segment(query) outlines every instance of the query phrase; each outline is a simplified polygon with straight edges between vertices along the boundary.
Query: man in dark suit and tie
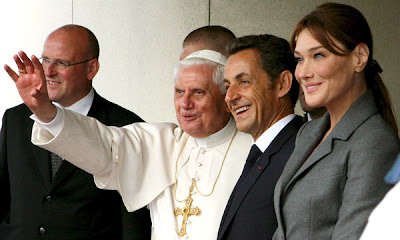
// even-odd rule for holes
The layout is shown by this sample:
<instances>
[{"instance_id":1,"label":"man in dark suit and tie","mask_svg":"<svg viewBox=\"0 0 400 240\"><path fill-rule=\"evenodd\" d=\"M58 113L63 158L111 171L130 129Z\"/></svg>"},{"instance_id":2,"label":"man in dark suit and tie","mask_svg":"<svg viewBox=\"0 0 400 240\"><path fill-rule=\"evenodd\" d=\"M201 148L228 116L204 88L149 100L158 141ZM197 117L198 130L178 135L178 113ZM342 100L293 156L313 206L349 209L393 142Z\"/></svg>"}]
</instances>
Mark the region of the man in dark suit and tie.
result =
<instances>
[{"instance_id":1,"label":"man in dark suit and tie","mask_svg":"<svg viewBox=\"0 0 400 240\"><path fill-rule=\"evenodd\" d=\"M257 36L247 36L236 39L232 44L229 57L225 68L225 84L227 89L226 100L228 107L235 119L239 130L253 135L254 144L250 152L243 171L230 197L221 222L218 235L218 239L240 240L245 239L271 239L277 225L274 209L273 200L274 187L284 167L294 148L296 134L302 123L302 119L294 114L294 107L298 96L299 86L293 75L296 64L288 43L286 40L266 34Z\"/></svg>"},{"instance_id":2,"label":"man in dark suit and tie","mask_svg":"<svg viewBox=\"0 0 400 240\"><path fill-rule=\"evenodd\" d=\"M149 239L151 231L150 215L146 208L133 213L128 213L118 192L101 190L96 187L92 176L54 154L32 144L30 140L33 121L30 117L31 112L26 105L22 104L6 111L3 118L0 142L0 240L37 240L41 239L58 240ZM99 45L95 36L89 29L76 25L66 25L52 32L45 41L41 60L47 82L47 87L50 98L55 103L72 110L95 118L107 125L120 126L142 120L139 116L103 98L95 92L92 86L92 80L98 71Z\"/></svg>"}]
</instances>

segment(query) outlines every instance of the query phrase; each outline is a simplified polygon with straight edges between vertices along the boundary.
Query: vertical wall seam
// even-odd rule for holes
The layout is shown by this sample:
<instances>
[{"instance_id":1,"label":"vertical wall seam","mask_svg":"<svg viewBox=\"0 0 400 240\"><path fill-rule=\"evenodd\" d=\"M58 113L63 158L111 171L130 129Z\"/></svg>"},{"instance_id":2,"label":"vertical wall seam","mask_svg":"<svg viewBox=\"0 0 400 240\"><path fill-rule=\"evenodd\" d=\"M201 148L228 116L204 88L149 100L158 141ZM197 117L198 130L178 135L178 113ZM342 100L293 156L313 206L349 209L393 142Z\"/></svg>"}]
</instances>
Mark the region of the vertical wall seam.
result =
<instances>
[{"instance_id":1,"label":"vertical wall seam","mask_svg":"<svg viewBox=\"0 0 400 240\"><path fill-rule=\"evenodd\" d=\"M72 3L71 7L72 6L71 14L72 20L72 24L74 24L74 0L71 0L71 5Z\"/></svg>"},{"instance_id":2,"label":"vertical wall seam","mask_svg":"<svg viewBox=\"0 0 400 240\"><path fill-rule=\"evenodd\" d=\"M209 0L208 9L209 7L208 11L209 9L208 14L208 25L210 25L211 18L210 20L211 16L211 0Z\"/></svg>"}]
</instances>

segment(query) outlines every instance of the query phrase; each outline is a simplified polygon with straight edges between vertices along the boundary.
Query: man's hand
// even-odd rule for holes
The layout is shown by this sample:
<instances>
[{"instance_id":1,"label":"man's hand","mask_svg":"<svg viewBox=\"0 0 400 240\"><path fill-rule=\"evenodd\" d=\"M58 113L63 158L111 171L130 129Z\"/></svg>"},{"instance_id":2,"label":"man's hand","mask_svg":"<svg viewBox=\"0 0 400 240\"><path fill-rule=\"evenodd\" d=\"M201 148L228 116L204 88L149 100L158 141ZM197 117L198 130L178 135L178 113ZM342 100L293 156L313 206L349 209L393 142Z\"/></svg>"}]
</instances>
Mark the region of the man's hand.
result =
<instances>
[{"instance_id":1,"label":"man's hand","mask_svg":"<svg viewBox=\"0 0 400 240\"><path fill-rule=\"evenodd\" d=\"M48 95L45 75L43 67L39 61L36 56L32 56L32 60L30 60L24 52L20 51L18 55L14 55L14 59L17 65L18 69L19 75L15 72L7 65L3 67L15 83L17 87L19 93L24 102L37 117L43 122L49 122L55 118L57 111L55 106L51 102Z\"/></svg>"}]
</instances>

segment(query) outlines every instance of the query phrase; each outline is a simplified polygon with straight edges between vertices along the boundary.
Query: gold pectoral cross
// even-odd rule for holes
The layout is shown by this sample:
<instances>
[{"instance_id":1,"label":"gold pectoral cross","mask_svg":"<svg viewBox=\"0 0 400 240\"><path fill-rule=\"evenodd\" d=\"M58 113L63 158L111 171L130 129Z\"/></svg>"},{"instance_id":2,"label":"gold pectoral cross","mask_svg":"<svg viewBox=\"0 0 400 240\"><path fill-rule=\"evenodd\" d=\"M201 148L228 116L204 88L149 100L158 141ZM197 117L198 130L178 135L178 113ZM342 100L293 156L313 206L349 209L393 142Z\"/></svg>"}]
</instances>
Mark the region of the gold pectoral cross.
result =
<instances>
[{"instance_id":1,"label":"gold pectoral cross","mask_svg":"<svg viewBox=\"0 0 400 240\"><path fill-rule=\"evenodd\" d=\"M185 202L185 208L182 209L178 207L174 210L175 216L182 215L183 215L183 220L181 228L179 232L178 233L179 236L182 237L185 235L186 235L186 229L188 218L188 217L192 215L196 215L200 214L200 209L197 207L191 208L191 207L193 200L191 197L192 193L193 190L196 183L194 177L192 180L192 184L189 190L189 196L184 200Z\"/></svg>"}]
</instances>

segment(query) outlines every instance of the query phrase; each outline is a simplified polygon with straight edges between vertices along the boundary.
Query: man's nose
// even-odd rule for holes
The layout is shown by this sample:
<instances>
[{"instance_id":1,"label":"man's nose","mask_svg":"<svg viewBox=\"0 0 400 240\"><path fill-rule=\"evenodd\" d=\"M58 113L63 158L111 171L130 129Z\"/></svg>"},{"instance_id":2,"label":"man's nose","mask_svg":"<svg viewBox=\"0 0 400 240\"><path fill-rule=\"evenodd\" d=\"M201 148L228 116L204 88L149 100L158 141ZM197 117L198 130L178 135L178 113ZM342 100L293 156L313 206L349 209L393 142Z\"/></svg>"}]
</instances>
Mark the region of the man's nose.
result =
<instances>
[{"instance_id":1,"label":"man's nose","mask_svg":"<svg viewBox=\"0 0 400 240\"><path fill-rule=\"evenodd\" d=\"M180 103L181 107L186 108L184 109L192 108L193 104L193 101L191 99L191 95L187 93L185 93L182 97L181 101Z\"/></svg>"},{"instance_id":2,"label":"man's nose","mask_svg":"<svg viewBox=\"0 0 400 240\"><path fill-rule=\"evenodd\" d=\"M44 70L45 76L48 76L46 77L54 75L56 72L56 65L53 63L51 62L45 65L42 65Z\"/></svg>"},{"instance_id":3,"label":"man's nose","mask_svg":"<svg viewBox=\"0 0 400 240\"><path fill-rule=\"evenodd\" d=\"M227 90L225 98L225 102L228 104L231 103L237 99L241 98L240 97L240 95L238 91L239 90L235 84L232 85L231 84Z\"/></svg>"}]
</instances>

